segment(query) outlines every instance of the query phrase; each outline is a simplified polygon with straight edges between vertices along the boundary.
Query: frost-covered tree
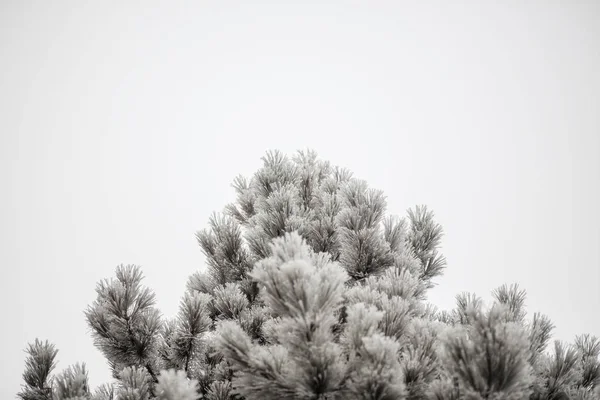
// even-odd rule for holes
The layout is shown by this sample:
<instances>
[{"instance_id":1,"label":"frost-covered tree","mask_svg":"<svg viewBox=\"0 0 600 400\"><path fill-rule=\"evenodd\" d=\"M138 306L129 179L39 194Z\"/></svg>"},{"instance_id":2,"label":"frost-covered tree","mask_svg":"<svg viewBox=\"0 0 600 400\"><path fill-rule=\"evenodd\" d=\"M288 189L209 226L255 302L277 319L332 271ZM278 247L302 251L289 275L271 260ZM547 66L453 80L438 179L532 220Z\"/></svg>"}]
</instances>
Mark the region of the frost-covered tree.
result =
<instances>
[{"instance_id":1,"label":"frost-covered tree","mask_svg":"<svg viewBox=\"0 0 600 400\"><path fill-rule=\"evenodd\" d=\"M459 293L454 311L440 311L427 302L427 293L447 265L439 250L443 233L432 212L422 205L408 211L406 219L386 214L386 199L382 192L371 188L346 170L319 159L313 151L299 151L293 158L272 150L263 157L263 166L250 178L239 176L233 182L237 200L209 218L208 227L195 235L206 258L206 268L190 276L176 316L169 318L160 315L152 289L145 287L140 266L118 265L114 277L97 283L97 298L84 312L96 346L106 358L115 380L90 391L85 365L77 364L52 377L57 352L51 344L37 341L29 346L21 399L163 400L298 399L597 399L600 388L600 344L596 336L578 336L573 346L558 343L548 352L553 326L547 317L537 312L529 321L525 308L526 293L516 285L501 286L492 293L495 302L486 309L481 298L472 293Z\"/></svg>"}]
</instances>

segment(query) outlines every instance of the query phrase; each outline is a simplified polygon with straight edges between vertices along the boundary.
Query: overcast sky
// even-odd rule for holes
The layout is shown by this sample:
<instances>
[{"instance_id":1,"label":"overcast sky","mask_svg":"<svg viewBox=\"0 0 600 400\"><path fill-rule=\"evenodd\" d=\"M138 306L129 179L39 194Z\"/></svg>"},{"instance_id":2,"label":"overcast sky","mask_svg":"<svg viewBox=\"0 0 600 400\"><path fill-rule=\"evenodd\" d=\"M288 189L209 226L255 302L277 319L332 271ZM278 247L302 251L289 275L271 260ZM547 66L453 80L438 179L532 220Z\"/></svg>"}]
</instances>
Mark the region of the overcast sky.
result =
<instances>
[{"instance_id":1,"label":"overcast sky","mask_svg":"<svg viewBox=\"0 0 600 400\"><path fill-rule=\"evenodd\" d=\"M259 167L266 149L295 150L313 147L323 158L347 168L387 194L390 212L404 216L406 209L417 204L430 205L446 232L442 247L449 265L429 299L442 308L452 308L457 292L474 291L489 301L492 288L515 281L528 291L529 312L543 311L557 324L556 338L572 341L579 332L600 335L600 73L600 2L516 1L428 2L420 1L270 2L120 2L3 0L0 4L0 310L2 321L0 398L13 398L20 385L27 343L39 336L58 345L59 371L78 360L88 363L92 387L109 380L110 373L101 354L94 347L82 312L95 298L96 281L112 276L118 263L142 265L147 285L155 289L159 306L167 317L175 314L188 277L205 263L193 233L206 227L209 216L235 198L230 183L238 173L249 175Z\"/></svg>"}]
</instances>

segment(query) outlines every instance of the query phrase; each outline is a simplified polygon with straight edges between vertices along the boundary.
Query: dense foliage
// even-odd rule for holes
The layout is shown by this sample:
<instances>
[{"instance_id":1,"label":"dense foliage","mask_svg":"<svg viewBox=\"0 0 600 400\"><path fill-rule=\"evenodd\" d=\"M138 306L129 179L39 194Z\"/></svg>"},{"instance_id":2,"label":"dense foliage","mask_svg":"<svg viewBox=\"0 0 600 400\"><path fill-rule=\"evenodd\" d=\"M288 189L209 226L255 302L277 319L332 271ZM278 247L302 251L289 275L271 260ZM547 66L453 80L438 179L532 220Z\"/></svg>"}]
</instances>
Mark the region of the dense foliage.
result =
<instances>
[{"instance_id":1,"label":"dense foliage","mask_svg":"<svg viewBox=\"0 0 600 400\"><path fill-rule=\"evenodd\" d=\"M233 185L238 200L210 218L209 228L196 234L207 261L207 269L190 277L176 318L164 318L156 308L154 293L142 284L143 274L138 266L118 266L114 278L97 283L97 298L85 312L96 345L109 362L115 381L90 391L85 365L75 365L52 377L57 352L53 345L36 341L28 347L23 388L18 395L22 400L65 399L125 400L168 399L189 400L274 399L600 399L600 341L591 335L578 336L573 346L558 342L549 347L553 325L545 315L535 314L529 319L524 311L526 295L517 285L499 287L493 294L495 302L488 307L474 293L459 294L453 311L439 311L426 301L426 294L447 264L439 249L443 231L427 207L412 208L405 219L386 215L386 201L382 192L371 188L344 169L330 165L309 151L288 158L279 152L270 152L263 158L264 164L251 179L236 178Z\"/></svg>"}]
</instances>

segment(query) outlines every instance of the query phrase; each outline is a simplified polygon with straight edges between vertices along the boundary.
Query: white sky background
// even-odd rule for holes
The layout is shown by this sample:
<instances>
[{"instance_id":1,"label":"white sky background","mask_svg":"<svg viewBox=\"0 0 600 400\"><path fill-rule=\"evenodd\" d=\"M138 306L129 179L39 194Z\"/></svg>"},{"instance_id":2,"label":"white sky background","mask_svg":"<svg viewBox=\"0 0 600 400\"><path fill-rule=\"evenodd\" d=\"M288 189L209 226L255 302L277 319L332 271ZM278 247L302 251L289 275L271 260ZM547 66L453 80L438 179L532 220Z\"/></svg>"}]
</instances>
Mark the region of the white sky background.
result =
<instances>
[{"instance_id":1,"label":"white sky background","mask_svg":"<svg viewBox=\"0 0 600 400\"><path fill-rule=\"evenodd\" d=\"M27 343L38 337L55 343L59 350L57 372L78 360L88 363L92 387L109 380L110 373L101 354L94 347L82 312L95 298L96 281L112 276L118 263L140 264L165 316L174 316L188 276L205 262L193 233L206 227L209 216L235 198L230 183L239 172L248 176L260 166L260 157L270 148L288 152L310 147L335 164L344 166L388 195L389 212L402 215L415 204L429 204L446 231L443 250L450 264L429 299L442 308L452 308L456 293L472 290L490 300L489 291L504 283L519 282L529 293L529 312L544 311L557 324L556 338L572 341L579 332L600 335L600 211L600 2L508 2L482 1L449 6L450 2L347 2L307 5L285 2L158 2L22 1L0 2L0 310L2 321L0 398L13 398L20 385Z\"/></svg>"}]
</instances>

